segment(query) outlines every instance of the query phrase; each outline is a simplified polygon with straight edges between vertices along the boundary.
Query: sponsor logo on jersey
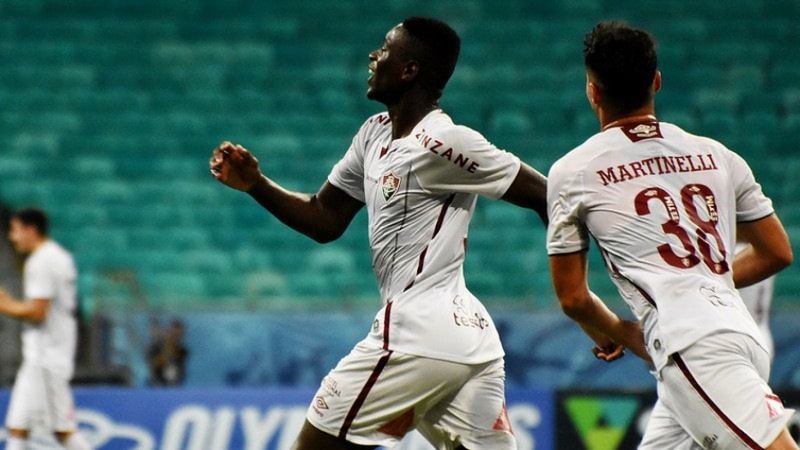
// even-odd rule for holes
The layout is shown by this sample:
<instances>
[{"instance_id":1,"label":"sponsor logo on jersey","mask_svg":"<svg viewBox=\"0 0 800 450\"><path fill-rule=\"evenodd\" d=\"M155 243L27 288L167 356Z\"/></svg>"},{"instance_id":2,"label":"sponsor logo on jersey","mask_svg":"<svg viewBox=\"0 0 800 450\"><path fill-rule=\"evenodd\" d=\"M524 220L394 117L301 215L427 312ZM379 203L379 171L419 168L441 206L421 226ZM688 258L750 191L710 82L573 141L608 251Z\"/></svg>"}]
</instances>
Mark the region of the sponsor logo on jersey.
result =
<instances>
[{"instance_id":1,"label":"sponsor logo on jersey","mask_svg":"<svg viewBox=\"0 0 800 450\"><path fill-rule=\"evenodd\" d=\"M640 124L628 132L642 138L653 137L657 135L657 127L653 125Z\"/></svg>"},{"instance_id":2,"label":"sponsor logo on jersey","mask_svg":"<svg viewBox=\"0 0 800 450\"><path fill-rule=\"evenodd\" d=\"M384 173L381 179L381 187L384 198L387 202L392 198L399 188L402 179L394 174L393 172Z\"/></svg>"},{"instance_id":3,"label":"sponsor logo on jersey","mask_svg":"<svg viewBox=\"0 0 800 450\"><path fill-rule=\"evenodd\" d=\"M632 128L624 128L622 129L625 134L632 142L636 142L647 139L656 138L663 138L658 123L641 123Z\"/></svg>"}]
</instances>

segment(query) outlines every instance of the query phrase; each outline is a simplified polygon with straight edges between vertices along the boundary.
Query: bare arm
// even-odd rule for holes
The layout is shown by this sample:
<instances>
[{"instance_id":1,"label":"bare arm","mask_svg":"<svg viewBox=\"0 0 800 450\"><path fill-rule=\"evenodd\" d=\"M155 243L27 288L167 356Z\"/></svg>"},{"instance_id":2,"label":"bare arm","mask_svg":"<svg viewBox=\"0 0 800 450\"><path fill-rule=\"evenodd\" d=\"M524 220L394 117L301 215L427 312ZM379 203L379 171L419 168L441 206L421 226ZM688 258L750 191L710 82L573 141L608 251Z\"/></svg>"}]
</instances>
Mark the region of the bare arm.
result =
<instances>
[{"instance_id":1,"label":"bare arm","mask_svg":"<svg viewBox=\"0 0 800 450\"><path fill-rule=\"evenodd\" d=\"M588 258L586 251L568 254L550 256L551 274L555 291L562 309L566 315L576 321L597 345L594 351L597 357L609 361L615 359L614 355L621 352L618 346L630 348L633 352L646 361L651 361L646 350L642 333L638 323L622 319L614 313L588 288L587 279Z\"/></svg>"},{"instance_id":2,"label":"bare arm","mask_svg":"<svg viewBox=\"0 0 800 450\"><path fill-rule=\"evenodd\" d=\"M548 224L546 192L546 177L531 167L523 162L516 177L502 199L518 206L534 210L539 216L545 226Z\"/></svg>"},{"instance_id":3,"label":"bare arm","mask_svg":"<svg viewBox=\"0 0 800 450\"><path fill-rule=\"evenodd\" d=\"M266 209L282 222L297 231L319 242L329 242L341 236L356 214L365 205L326 181L316 194L297 193L286 190L261 173L257 159L240 145L234 145L229 142L223 142L213 153L209 163L212 176L222 183L230 187L247 193Z\"/></svg>"},{"instance_id":4,"label":"bare arm","mask_svg":"<svg viewBox=\"0 0 800 450\"><path fill-rule=\"evenodd\" d=\"M737 224L737 239L749 243L747 247L735 255L733 265L733 276L735 287L740 288L754 284L775 274L792 263L793 259L792 249L788 236L777 215L773 214L757 221Z\"/></svg>"},{"instance_id":5,"label":"bare arm","mask_svg":"<svg viewBox=\"0 0 800 450\"><path fill-rule=\"evenodd\" d=\"M46 318L49 311L49 307L50 303L48 299L33 299L27 302L15 299L4 290L0 289L0 313L14 318L31 322L37 324L42 323Z\"/></svg>"}]
</instances>

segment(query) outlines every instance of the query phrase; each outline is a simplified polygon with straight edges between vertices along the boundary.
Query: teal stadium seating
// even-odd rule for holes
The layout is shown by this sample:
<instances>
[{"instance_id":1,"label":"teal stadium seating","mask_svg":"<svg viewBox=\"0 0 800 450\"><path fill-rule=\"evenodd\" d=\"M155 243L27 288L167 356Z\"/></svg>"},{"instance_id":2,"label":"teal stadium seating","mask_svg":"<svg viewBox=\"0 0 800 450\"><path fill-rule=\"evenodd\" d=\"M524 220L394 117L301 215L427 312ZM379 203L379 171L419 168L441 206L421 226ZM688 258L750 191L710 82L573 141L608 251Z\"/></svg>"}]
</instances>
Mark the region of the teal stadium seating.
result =
<instances>
[{"instance_id":1,"label":"teal stadium seating","mask_svg":"<svg viewBox=\"0 0 800 450\"><path fill-rule=\"evenodd\" d=\"M768 194L772 196L795 241L800 243L800 192L792 177L800 170L796 137L800 127L800 53L798 49L800 8L795 0L767 2L631 2L578 0L547 2L474 0L433 5L420 0L386 4L379 2L249 2L94 0L72 2L13 0L0 3L0 49L6 62L0 70L0 136L5 144L0 165L0 200L14 207L37 203L52 212L55 236L75 251L81 270L82 295L94 306L129 304L167 310L183 308L314 308L326 303L354 309L375 307L377 292L371 269L363 212L341 240L323 247L287 229L245 196L218 186L207 174L209 150L226 138L253 149L267 172L290 189L317 190L365 118L381 109L364 98L368 53L380 45L384 32L407 14L422 12L448 18L465 38L461 62L441 103L456 120L481 130L494 144L513 151L545 173L557 158L597 130L597 122L586 104L581 53L583 36L597 19L622 18L652 29L657 36L665 83L658 101L661 117L697 132L721 139L749 159ZM480 200L470 235L466 270L469 285L495 308L553 308L543 244L545 235L535 216L505 204ZM797 296L798 274L794 269L780 279L776 302L787 307ZM600 264L594 264L592 275L601 293L616 298Z\"/></svg>"}]
</instances>

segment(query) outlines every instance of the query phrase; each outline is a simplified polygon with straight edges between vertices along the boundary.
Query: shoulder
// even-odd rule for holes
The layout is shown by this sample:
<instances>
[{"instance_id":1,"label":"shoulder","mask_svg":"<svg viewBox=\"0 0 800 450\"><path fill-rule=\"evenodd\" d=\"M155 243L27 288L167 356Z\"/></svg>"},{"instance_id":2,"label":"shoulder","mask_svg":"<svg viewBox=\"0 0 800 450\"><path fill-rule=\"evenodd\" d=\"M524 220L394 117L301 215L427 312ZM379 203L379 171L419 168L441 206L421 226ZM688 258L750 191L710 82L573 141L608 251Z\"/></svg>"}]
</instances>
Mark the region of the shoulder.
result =
<instances>
[{"instance_id":1,"label":"shoulder","mask_svg":"<svg viewBox=\"0 0 800 450\"><path fill-rule=\"evenodd\" d=\"M373 115L366 119L359 129L359 134L376 134L382 132L391 131L391 121L387 112L382 112Z\"/></svg>"},{"instance_id":2,"label":"shoulder","mask_svg":"<svg viewBox=\"0 0 800 450\"><path fill-rule=\"evenodd\" d=\"M485 137L477 131L467 126L454 123L450 116L443 112L439 111L433 113L420 123L417 135L418 139L422 135L458 146L466 146L477 141L486 141Z\"/></svg>"},{"instance_id":3,"label":"shoulder","mask_svg":"<svg viewBox=\"0 0 800 450\"><path fill-rule=\"evenodd\" d=\"M595 160L603 157L603 154L611 147L607 144L608 136L603 136L603 133L598 133L565 154L554 163L549 170L548 179L555 176L563 176L576 174L585 170L590 163Z\"/></svg>"},{"instance_id":4,"label":"shoulder","mask_svg":"<svg viewBox=\"0 0 800 450\"><path fill-rule=\"evenodd\" d=\"M33 264L35 266L45 266L68 267L74 266L74 262L71 253L58 243L50 239L34 252L29 258L29 264Z\"/></svg>"}]
</instances>

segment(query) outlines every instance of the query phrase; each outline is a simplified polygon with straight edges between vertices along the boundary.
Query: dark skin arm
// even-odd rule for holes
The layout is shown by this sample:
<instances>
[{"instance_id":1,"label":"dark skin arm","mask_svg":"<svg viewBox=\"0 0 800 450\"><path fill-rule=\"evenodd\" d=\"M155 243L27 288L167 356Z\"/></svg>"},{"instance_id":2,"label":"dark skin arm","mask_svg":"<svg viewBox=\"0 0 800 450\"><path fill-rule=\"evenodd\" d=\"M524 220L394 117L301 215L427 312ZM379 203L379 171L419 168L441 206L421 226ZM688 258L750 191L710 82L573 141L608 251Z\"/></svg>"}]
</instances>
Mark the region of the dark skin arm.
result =
<instances>
[{"instance_id":1,"label":"dark skin arm","mask_svg":"<svg viewBox=\"0 0 800 450\"><path fill-rule=\"evenodd\" d=\"M224 142L214 150L209 163L212 176L222 183L234 189L246 192L262 206L282 222L293 229L321 243L331 242L341 236L356 214L365 205L326 181L316 194L299 193L286 190L262 174L257 159L240 145Z\"/></svg>"},{"instance_id":2,"label":"dark skin arm","mask_svg":"<svg viewBox=\"0 0 800 450\"><path fill-rule=\"evenodd\" d=\"M534 210L538 215L546 227L548 223L546 193L546 177L531 167L522 162L519 172L502 199L511 203L517 206Z\"/></svg>"},{"instance_id":3,"label":"dark skin arm","mask_svg":"<svg viewBox=\"0 0 800 450\"><path fill-rule=\"evenodd\" d=\"M792 248L787 234L776 214L773 214L757 221L737 224L737 239L750 245L735 255L733 265L733 276L735 287L740 288L751 285L769 277L791 264L793 260Z\"/></svg>"}]
</instances>

